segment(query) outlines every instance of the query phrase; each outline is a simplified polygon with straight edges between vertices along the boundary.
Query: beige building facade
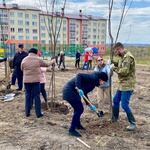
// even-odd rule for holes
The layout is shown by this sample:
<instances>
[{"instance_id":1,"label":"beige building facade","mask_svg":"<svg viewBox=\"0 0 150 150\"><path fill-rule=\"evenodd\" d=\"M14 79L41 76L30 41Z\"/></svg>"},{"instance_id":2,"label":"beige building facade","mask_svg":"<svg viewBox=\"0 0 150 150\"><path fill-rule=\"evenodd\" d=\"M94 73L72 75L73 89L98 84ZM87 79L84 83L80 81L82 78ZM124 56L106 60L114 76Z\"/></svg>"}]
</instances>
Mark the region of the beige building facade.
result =
<instances>
[{"instance_id":1,"label":"beige building facade","mask_svg":"<svg viewBox=\"0 0 150 150\"><path fill-rule=\"evenodd\" d=\"M29 48L34 46L41 45L40 49L46 45L46 50L51 48L51 45L54 44L54 38L57 45L80 45L92 47L97 47L102 55L106 50L106 31L107 21L105 18L92 16L91 15L87 16L83 15L81 9L78 14L67 14L59 12L52 14L48 14L35 7L27 6L21 6L17 4L6 4L5 7L2 3L0 6L0 17L2 24L2 28L0 33L0 37L2 40L2 33L4 36L5 41L9 39L17 46L20 43L24 44L25 49L29 49Z\"/></svg>"}]
</instances>

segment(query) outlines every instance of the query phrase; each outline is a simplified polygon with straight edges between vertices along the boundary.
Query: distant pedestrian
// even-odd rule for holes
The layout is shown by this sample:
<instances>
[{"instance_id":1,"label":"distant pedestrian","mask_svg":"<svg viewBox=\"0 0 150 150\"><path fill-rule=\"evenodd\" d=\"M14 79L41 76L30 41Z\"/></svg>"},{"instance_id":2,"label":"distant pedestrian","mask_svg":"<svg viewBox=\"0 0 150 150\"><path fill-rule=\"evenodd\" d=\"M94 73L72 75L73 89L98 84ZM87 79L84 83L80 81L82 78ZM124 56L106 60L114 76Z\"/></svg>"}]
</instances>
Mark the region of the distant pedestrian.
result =
<instances>
[{"instance_id":1,"label":"distant pedestrian","mask_svg":"<svg viewBox=\"0 0 150 150\"><path fill-rule=\"evenodd\" d=\"M28 53L24 51L24 47L23 44L19 44L18 47L19 48L18 52L16 52L14 57L13 60L13 69L16 69L16 73L18 82L18 88L15 90L20 91L21 91L23 87L23 73L21 69L21 63L24 58L28 56Z\"/></svg>"},{"instance_id":2,"label":"distant pedestrian","mask_svg":"<svg viewBox=\"0 0 150 150\"><path fill-rule=\"evenodd\" d=\"M59 70L62 62L64 68L65 70L65 55L64 51L61 51L59 55L60 59L59 60L59 62L58 68Z\"/></svg>"},{"instance_id":3,"label":"distant pedestrian","mask_svg":"<svg viewBox=\"0 0 150 150\"><path fill-rule=\"evenodd\" d=\"M76 53L75 63L75 67L78 68L80 68L80 57L81 55L79 49Z\"/></svg>"}]
</instances>

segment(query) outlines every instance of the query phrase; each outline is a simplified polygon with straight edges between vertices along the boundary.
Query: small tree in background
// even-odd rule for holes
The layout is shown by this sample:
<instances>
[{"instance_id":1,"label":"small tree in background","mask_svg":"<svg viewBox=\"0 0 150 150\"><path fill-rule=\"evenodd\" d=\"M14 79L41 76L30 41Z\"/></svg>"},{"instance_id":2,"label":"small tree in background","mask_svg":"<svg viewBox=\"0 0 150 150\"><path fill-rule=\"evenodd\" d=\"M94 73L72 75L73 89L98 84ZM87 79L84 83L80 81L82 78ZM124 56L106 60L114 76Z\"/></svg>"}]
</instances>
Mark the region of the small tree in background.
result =
<instances>
[{"instance_id":1,"label":"small tree in background","mask_svg":"<svg viewBox=\"0 0 150 150\"><path fill-rule=\"evenodd\" d=\"M48 33L51 43L52 51L52 55L54 58L56 54L56 50L58 37L60 33L61 28L64 15L65 8L66 4L66 0L39 0L39 6L42 11L43 17L45 24L46 29ZM54 101L55 99L55 71L53 66L51 79L50 81L48 93L48 98L51 90L51 100L52 98L51 105L51 109L52 111L55 105Z\"/></svg>"}]
</instances>

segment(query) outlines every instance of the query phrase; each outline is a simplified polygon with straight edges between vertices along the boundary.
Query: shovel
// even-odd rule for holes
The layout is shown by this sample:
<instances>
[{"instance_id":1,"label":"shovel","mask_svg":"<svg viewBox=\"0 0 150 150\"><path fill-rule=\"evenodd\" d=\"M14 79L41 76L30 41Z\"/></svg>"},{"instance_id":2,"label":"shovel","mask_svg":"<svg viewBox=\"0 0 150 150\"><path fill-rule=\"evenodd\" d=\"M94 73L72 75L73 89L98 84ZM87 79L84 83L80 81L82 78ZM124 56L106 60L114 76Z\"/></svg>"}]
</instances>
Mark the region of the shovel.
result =
<instances>
[{"instance_id":1,"label":"shovel","mask_svg":"<svg viewBox=\"0 0 150 150\"><path fill-rule=\"evenodd\" d=\"M85 95L82 96L82 98L89 104L87 105L93 106L91 102L89 101ZM97 117L100 117L100 113L96 110L93 111L99 116ZM79 92L79 88L77 87L74 88Z\"/></svg>"}]
</instances>

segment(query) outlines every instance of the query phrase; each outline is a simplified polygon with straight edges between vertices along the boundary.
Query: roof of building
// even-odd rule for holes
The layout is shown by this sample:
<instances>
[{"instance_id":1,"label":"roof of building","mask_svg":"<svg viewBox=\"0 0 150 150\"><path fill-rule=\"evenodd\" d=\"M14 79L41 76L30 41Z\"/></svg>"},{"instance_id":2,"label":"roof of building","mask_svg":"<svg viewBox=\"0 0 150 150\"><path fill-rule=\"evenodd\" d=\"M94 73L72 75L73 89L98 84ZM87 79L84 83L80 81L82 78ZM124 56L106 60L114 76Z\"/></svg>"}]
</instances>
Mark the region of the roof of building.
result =
<instances>
[{"instance_id":1,"label":"roof of building","mask_svg":"<svg viewBox=\"0 0 150 150\"><path fill-rule=\"evenodd\" d=\"M6 4L6 6L5 6L2 4L0 4L0 8L3 9L17 9L21 10L19 9L24 10L31 10L40 11L40 9L36 7L32 6L28 6L15 4Z\"/></svg>"}]
</instances>

